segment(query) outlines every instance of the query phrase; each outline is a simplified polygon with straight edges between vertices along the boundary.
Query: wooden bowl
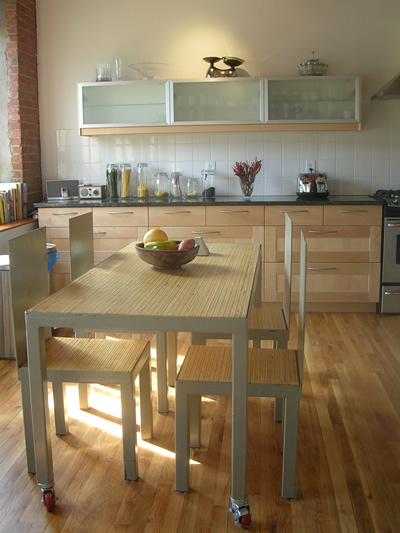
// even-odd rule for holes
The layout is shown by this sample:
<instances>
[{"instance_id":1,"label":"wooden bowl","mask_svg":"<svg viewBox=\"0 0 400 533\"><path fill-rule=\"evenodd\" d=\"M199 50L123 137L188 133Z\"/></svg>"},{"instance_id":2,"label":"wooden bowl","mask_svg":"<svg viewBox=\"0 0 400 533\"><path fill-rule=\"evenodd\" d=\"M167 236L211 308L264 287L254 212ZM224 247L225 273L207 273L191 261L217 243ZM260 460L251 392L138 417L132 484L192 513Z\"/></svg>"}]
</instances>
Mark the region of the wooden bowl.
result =
<instances>
[{"instance_id":1,"label":"wooden bowl","mask_svg":"<svg viewBox=\"0 0 400 533\"><path fill-rule=\"evenodd\" d=\"M144 243L143 242L135 244L136 251L139 257L145 262L159 268L164 268L168 269L179 268L183 265L192 261L198 254L200 246L197 243L192 249L184 250L152 250L144 248ZM179 246L180 241L176 241Z\"/></svg>"}]
</instances>

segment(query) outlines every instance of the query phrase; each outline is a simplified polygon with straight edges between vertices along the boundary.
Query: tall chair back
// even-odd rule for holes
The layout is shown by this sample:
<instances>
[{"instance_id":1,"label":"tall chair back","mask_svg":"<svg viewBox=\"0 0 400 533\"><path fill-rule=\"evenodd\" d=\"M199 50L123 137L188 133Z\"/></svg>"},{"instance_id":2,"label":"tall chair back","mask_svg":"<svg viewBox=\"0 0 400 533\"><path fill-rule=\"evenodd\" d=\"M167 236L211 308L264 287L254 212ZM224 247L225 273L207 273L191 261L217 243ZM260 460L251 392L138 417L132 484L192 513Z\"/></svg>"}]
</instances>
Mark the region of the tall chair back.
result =
<instances>
[{"instance_id":1,"label":"tall chair back","mask_svg":"<svg viewBox=\"0 0 400 533\"><path fill-rule=\"evenodd\" d=\"M93 216L92 212L91 212L73 217L69 219L69 232L70 254L71 281L76 279L94 267L94 253L93 230Z\"/></svg>"},{"instance_id":2,"label":"tall chair back","mask_svg":"<svg viewBox=\"0 0 400 533\"><path fill-rule=\"evenodd\" d=\"M287 212L285 215L285 242L284 265L284 280L283 303L282 309L288 330L290 329L291 298L292 278L292 246L293 224L292 219Z\"/></svg>"},{"instance_id":3,"label":"tall chair back","mask_svg":"<svg viewBox=\"0 0 400 533\"><path fill-rule=\"evenodd\" d=\"M20 369L27 361L27 351L25 329L25 311L38 303L44 299L49 295L49 285L47 267L47 257L46 228L42 227L9 240L10 281L12 310L14 329L17 365ZM36 268L26 268L27 259Z\"/></svg>"}]
</instances>

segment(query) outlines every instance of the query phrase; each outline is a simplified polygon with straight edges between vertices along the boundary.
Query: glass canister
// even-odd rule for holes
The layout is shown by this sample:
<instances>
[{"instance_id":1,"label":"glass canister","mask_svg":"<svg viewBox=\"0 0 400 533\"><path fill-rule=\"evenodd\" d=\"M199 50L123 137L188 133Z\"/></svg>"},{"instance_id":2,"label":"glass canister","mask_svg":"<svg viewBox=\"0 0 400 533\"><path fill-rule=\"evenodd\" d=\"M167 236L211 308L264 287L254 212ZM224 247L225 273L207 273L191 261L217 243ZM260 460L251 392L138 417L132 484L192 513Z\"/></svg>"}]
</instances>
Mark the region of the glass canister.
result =
<instances>
[{"instance_id":1,"label":"glass canister","mask_svg":"<svg viewBox=\"0 0 400 533\"><path fill-rule=\"evenodd\" d=\"M210 170L202 170L202 175L203 187L202 196L205 197L215 197L214 175L214 171Z\"/></svg>"},{"instance_id":2,"label":"glass canister","mask_svg":"<svg viewBox=\"0 0 400 533\"><path fill-rule=\"evenodd\" d=\"M137 197L142 198L149 196L148 175L148 163L137 163L137 177L138 181L137 188Z\"/></svg>"},{"instance_id":3,"label":"glass canister","mask_svg":"<svg viewBox=\"0 0 400 533\"><path fill-rule=\"evenodd\" d=\"M181 197L182 193L180 183L180 178L182 174L179 172L175 172L171 173L171 196L176 197Z\"/></svg>"},{"instance_id":4,"label":"glass canister","mask_svg":"<svg viewBox=\"0 0 400 533\"><path fill-rule=\"evenodd\" d=\"M154 193L156 197L167 197L169 194L170 185L169 182L168 175L167 173L159 172L154 175Z\"/></svg>"},{"instance_id":5,"label":"glass canister","mask_svg":"<svg viewBox=\"0 0 400 533\"><path fill-rule=\"evenodd\" d=\"M184 193L186 197L191 198L197 197L198 195L198 180L195 178L188 177L184 182L185 188L184 186L185 191Z\"/></svg>"},{"instance_id":6,"label":"glass canister","mask_svg":"<svg viewBox=\"0 0 400 533\"><path fill-rule=\"evenodd\" d=\"M118 168L117 164L107 164L106 169L106 196L110 198L118 198Z\"/></svg>"},{"instance_id":7,"label":"glass canister","mask_svg":"<svg viewBox=\"0 0 400 533\"><path fill-rule=\"evenodd\" d=\"M132 197L131 171L131 165L128 163L120 163L119 167L118 182L118 196L121 198L128 198Z\"/></svg>"}]
</instances>

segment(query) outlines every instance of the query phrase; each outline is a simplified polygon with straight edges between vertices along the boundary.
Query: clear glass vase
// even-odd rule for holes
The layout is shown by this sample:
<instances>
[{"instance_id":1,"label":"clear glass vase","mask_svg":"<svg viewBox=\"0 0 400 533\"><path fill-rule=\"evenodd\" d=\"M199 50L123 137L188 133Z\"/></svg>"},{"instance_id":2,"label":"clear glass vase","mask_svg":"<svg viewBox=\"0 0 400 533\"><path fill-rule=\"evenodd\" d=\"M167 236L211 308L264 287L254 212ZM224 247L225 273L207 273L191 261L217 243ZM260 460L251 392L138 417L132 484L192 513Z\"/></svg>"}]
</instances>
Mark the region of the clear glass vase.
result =
<instances>
[{"instance_id":1,"label":"clear glass vase","mask_svg":"<svg viewBox=\"0 0 400 533\"><path fill-rule=\"evenodd\" d=\"M252 195L254 186L254 181L252 182L251 183L245 180L239 179L240 184L244 200L245 199L250 199Z\"/></svg>"}]
</instances>

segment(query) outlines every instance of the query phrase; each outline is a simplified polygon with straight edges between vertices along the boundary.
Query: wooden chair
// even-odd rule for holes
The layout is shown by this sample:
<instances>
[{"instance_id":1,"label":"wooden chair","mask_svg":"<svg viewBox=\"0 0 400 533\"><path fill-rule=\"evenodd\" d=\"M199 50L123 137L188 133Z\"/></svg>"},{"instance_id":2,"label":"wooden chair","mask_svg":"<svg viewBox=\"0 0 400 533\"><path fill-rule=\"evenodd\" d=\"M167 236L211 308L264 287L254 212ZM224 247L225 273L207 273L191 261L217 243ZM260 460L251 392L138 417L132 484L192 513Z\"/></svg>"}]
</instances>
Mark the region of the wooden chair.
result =
<instances>
[{"instance_id":1,"label":"wooden chair","mask_svg":"<svg viewBox=\"0 0 400 533\"><path fill-rule=\"evenodd\" d=\"M249 340L253 341L253 347L260 347L263 340L268 340L273 341L274 348L287 348L290 334L291 296L292 274L292 244L293 224L288 212L285 215L285 241L284 264L284 277L283 300L282 307L253 307L249 327ZM207 339L229 338L226 336L222 338L220 334L206 333L192 333L191 340L191 344L205 344ZM278 397L275 402L275 410L274 417L275 421L282 421L282 402ZM192 446L196 447L196 442L192 442Z\"/></svg>"},{"instance_id":2,"label":"wooden chair","mask_svg":"<svg viewBox=\"0 0 400 533\"><path fill-rule=\"evenodd\" d=\"M91 212L69 218L70 267L71 273L71 280L75 280L89 270L94 267L93 217ZM172 353L176 354L175 336L161 331L151 331L142 332L156 335L157 371L157 401L159 413L168 413L168 389L166 369L166 358L168 353ZM79 385L79 404L81 409L87 409L89 406L89 386ZM79 330L75 330L76 337L84 337L86 332ZM95 332L97 337L101 337L102 333L107 333L99 330ZM176 371L173 376L173 381L169 380L171 386L174 386Z\"/></svg>"},{"instance_id":3,"label":"wooden chair","mask_svg":"<svg viewBox=\"0 0 400 533\"><path fill-rule=\"evenodd\" d=\"M152 437L153 428L150 369L150 345L148 341L112 341L100 339L65 337L50 337L50 331L45 345L46 353L47 379L53 383L56 425L60 424L63 433L67 432L67 425L63 424L65 409L63 386L64 382L85 383L120 384L121 399L124 469L124 479L137 480L136 446L135 378L139 376L142 439L148 439ZM46 236L45 228L40 228L9 241L11 295L15 334L18 376L21 383L21 387L28 471L35 474L34 444L31 415L24 312L48 296L48 286Z\"/></svg>"},{"instance_id":4,"label":"wooden chair","mask_svg":"<svg viewBox=\"0 0 400 533\"><path fill-rule=\"evenodd\" d=\"M281 349L249 348L248 381L248 396L282 398L284 405L283 430L283 464L281 498L295 498L295 489L299 403L302 393L304 349L307 247L303 232L301 232L300 275L299 321L297 349ZM176 490L184 492L189 491L189 432L192 419L189 415L189 403L196 406L196 400L200 394L223 395L231 395L232 382L232 355L230 347L216 346L191 345L188 350L176 379L175 400L175 414Z\"/></svg>"}]
</instances>

